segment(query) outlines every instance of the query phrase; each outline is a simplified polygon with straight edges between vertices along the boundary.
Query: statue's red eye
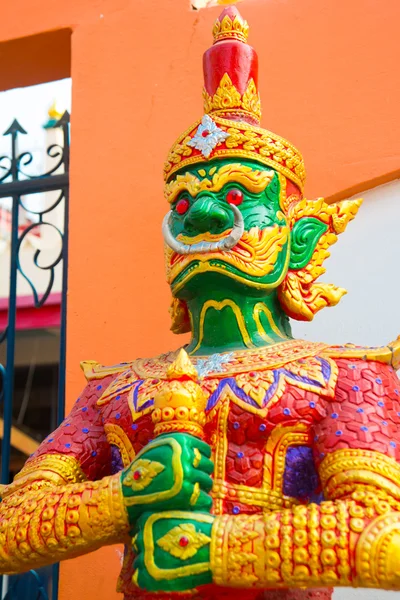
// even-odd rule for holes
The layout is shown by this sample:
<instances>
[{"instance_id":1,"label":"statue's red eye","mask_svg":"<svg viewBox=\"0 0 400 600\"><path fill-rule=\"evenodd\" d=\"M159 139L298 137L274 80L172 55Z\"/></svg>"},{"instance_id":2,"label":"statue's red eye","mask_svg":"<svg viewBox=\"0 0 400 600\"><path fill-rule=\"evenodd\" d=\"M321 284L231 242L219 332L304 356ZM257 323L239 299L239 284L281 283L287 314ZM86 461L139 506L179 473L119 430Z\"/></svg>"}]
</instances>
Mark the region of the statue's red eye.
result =
<instances>
[{"instance_id":1,"label":"statue's red eye","mask_svg":"<svg viewBox=\"0 0 400 600\"><path fill-rule=\"evenodd\" d=\"M236 205L240 205L243 201L243 193L238 189L232 189L227 193L226 197L226 201L231 204Z\"/></svg>"},{"instance_id":2,"label":"statue's red eye","mask_svg":"<svg viewBox=\"0 0 400 600\"><path fill-rule=\"evenodd\" d=\"M181 198L177 203L175 208L177 213L181 215L185 214L189 208L189 200L186 198Z\"/></svg>"}]
</instances>

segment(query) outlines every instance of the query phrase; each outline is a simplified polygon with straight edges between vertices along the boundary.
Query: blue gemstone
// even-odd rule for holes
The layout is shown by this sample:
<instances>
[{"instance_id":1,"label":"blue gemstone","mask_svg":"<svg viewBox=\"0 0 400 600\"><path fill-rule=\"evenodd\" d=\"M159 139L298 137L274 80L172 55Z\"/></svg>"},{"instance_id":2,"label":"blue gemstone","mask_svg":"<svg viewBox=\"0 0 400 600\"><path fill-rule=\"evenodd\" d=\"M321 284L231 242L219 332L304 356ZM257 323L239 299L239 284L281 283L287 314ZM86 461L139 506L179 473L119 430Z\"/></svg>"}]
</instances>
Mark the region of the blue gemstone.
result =
<instances>
[{"instance_id":1,"label":"blue gemstone","mask_svg":"<svg viewBox=\"0 0 400 600\"><path fill-rule=\"evenodd\" d=\"M353 370L357 368L356 367L355 365L350 365L349 368Z\"/></svg>"},{"instance_id":2,"label":"blue gemstone","mask_svg":"<svg viewBox=\"0 0 400 600\"><path fill-rule=\"evenodd\" d=\"M337 435L335 436L341 436L343 434L342 430L337 430L335 434Z\"/></svg>"},{"instance_id":3,"label":"blue gemstone","mask_svg":"<svg viewBox=\"0 0 400 600\"><path fill-rule=\"evenodd\" d=\"M383 420L382 423L382 425L387 426L388 425L387 421Z\"/></svg>"},{"instance_id":4,"label":"blue gemstone","mask_svg":"<svg viewBox=\"0 0 400 600\"><path fill-rule=\"evenodd\" d=\"M83 407L82 410L82 412L87 412L88 408L87 407Z\"/></svg>"},{"instance_id":5,"label":"blue gemstone","mask_svg":"<svg viewBox=\"0 0 400 600\"><path fill-rule=\"evenodd\" d=\"M325 455L325 453L321 452L320 455L320 456L322 459Z\"/></svg>"},{"instance_id":6,"label":"blue gemstone","mask_svg":"<svg viewBox=\"0 0 400 600\"><path fill-rule=\"evenodd\" d=\"M70 448L71 447L71 443L66 443L65 446L66 448Z\"/></svg>"},{"instance_id":7,"label":"blue gemstone","mask_svg":"<svg viewBox=\"0 0 400 600\"><path fill-rule=\"evenodd\" d=\"M396 389L394 391L396 395L399 395L399 391L400 390Z\"/></svg>"},{"instance_id":8,"label":"blue gemstone","mask_svg":"<svg viewBox=\"0 0 400 600\"><path fill-rule=\"evenodd\" d=\"M119 395L117 395L116 398L117 401L120 400L121 396Z\"/></svg>"},{"instance_id":9,"label":"blue gemstone","mask_svg":"<svg viewBox=\"0 0 400 600\"><path fill-rule=\"evenodd\" d=\"M233 423L233 428L236 430L240 428L240 423L236 421L236 422Z\"/></svg>"},{"instance_id":10,"label":"blue gemstone","mask_svg":"<svg viewBox=\"0 0 400 600\"><path fill-rule=\"evenodd\" d=\"M47 443L51 443L50 442L54 441L54 438L49 438L47 441Z\"/></svg>"},{"instance_id":11,"label":"blue gemstone","mask_svg":"<svg viewBox=\"0 0 400 600\"><path fill-rule=\"evenodd\" d=\"M97 452L96 451L92 451L91 456L93 457L97 456Z\"/></svg>"},{"instance_id":12,"label":"blue gemstone","mask_svg":"<svg viewBox=\"0 0 400 600\"><path fill-rule=\"evenodd\" d=\"M309 404L309 406L313 409L314 409L316 405L315 402L311 401Z\"/></svg>"},{"instance_id":13,"label":"blue gemstone","mask_svg":"<svg viewBox=\"0 0 400 600\"><path fill-rule=\"evenodd\" d=\"M68 423L66 423L65 422L64 427L69 427L70 425L69 421Z\"/></svg>"},{"instance_id":14,"label":"blue gemstone","mask_svg":"<svg viewBox=\"0 0 400 600\"><path fill-rule=\"evenodd\" d=\"M232 510L233 513L236 514L240 513L240 508L238 506L234 506Z\"/></svg>"},{"instance_id":15,"label":"blue gemstone","mask_svg":"<svg viewBox=\"0 0 400 600\"><path fill-rule=\"evenodd\" d=\"M392 446L394 448L396 448L397 445L396 442L392 441L390 442L390 446Z\"/></svg>"},{"instance_id":16,"label":"blue gemstone","mask_svg":"<svg viewBox=\"0 0 400 600\"><path fill-rule=\"evenodd\" d=\"M121 415L120 413L117 413L115 416L116 419L120 419Z\"/></svg>"},{"instance_id":17,"label":"blue gemstone","mask_svg":"<svg viewBox=\"0 0 400 600\"><path fill-rule=\"evenodd\" d=\"M266 426L263 422L262 424L260 424L259 429L262 433L263 432L266 430Z\"/></svg>"},{"instance_id":18,"label":"blue gemstone","mask_svg":"<svg viewBox=\"0 0 400 600\"><path fill-rule=\"evenodd\" d=\"M333 419L337 419L339 415L337 414L339 413L332 413L331 416Z\"/></svg>"},{"instance_id":19,"label":"blue gemstone","mask_svg":"<svg viewBox=\"0 0 400 600\"><path fill-rule=\"evenodd\" d=\"M288 415L292 414L291 413L290 409L288 408L284 408L283 410L283 414Z\"/></svg>"},{"instance_id":20,"label":"blue gemstone","mask_svg":"<svg viewBox=\"0 0 400 600\"><path fill-rule=\"evenodd\" d=\"M358 392L360 390L359 386L355 385L354 385L352 389L354 391Z\"/></svg>"},{"instance_id":21,"label":"blue gemstone","mask_svg":"<svg viewBox=\"0 0 400 600\"><path fill-rule=\"evenodd\" d=\"M103 389L102 388L102 385L98 385L96 389L99 390Z\"/></svg>"},{"instance_id":22,"label":"blue gemstone","mask_svg":"<svg viewBox=\"0 0 400 600\"><path fill-rule=\"evenodd\" d=\"M360 430L366 432L368 431L368 427L366 426L362 426L361 425Z\"/></svg>"},{"instance_id":23,"label":"blue gemstone","mask_svg":"<svg viewBox=\"0 0 400 600\"><path fill-rule=\"evenodd\" d=\"M244 453L242 451L238 451L240 452L237 452L237 456L238 458L242 458L244 457Z\"/></svg>"},{"instance_id":24,"label":"blue gemstone","mask_svg":"<svg viewBox=\"0 0 400 600\"><path fill-rule=\"evenodd\" d=\"M86 434L89 433L89 429L88 428L84 428L83 427L82 432Z\"/></svg>"},{"instance_id":25,"label":"blue gemstone","mask_svg":"<svg viewBox=\"0 0 400 600\"><path fill-rule=\"evenodd\" d=\"M382 384L382 379L380 378L376 378L376 383L381 384Z\"/></svg>"},{"instance_id":26,"label":"blue gemstone","mask_svg":"<svg viewBox=\"0 0 400 600\"><path fill-rule=\"evenodd\" d=\"M317 435L314 436L314 441L318 441L319 440L319 436Z\"/></svg>"},{"instance_id":27,"label":"blue gemstone","mask_svg":"<svg viewBox=\"0 0 400 600\"><path fill-rule=\"evenodd\" d=\"M362 413L365 411L361 408L358 408L356 412L358 413Z\"/></svg>"},{"instance_id":28,"label":"blue gemstone","mask_svg":"<svg viewBox=\"0 0 400 600\"><path fill-rule=\"evenodd\" d=\"M383 407L384 407L384 402L382 401L378 401L378 406Z\"/></svg>"},{"instance_id":29,"label":"blue gemstone","mask_svg":"<svg viewBox=\"0 0 400 600\"><path fill-rule=\"evenodd\" d=\"M131 428L134 430L136 430L138 427L139 426L135 423L131 425Z\"/></svg>"}]
</instances>

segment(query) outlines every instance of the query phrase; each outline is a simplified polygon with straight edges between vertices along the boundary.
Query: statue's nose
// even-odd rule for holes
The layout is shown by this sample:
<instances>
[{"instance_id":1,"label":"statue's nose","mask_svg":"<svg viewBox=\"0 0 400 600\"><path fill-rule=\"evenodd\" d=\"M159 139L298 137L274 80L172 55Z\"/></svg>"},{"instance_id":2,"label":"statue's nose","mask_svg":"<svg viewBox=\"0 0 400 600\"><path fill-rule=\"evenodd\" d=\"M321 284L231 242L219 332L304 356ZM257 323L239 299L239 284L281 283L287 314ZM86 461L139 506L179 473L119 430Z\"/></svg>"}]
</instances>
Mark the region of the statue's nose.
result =
<instances>
[{"instance_id":1,"label":"statue's nose","mask_svg":"<svg viewBox=\"0 0 400 600\"><path fill-rule=\"evenodd\" d=\"M195 230L200 233L210 232L211 233L219 233L224 231L232 225L232 211L230 211L228 206L223 206L211 196L203 196L195 201L192 205L185 218L185 224L191 231Z\"/></svg>"}]
</instances>

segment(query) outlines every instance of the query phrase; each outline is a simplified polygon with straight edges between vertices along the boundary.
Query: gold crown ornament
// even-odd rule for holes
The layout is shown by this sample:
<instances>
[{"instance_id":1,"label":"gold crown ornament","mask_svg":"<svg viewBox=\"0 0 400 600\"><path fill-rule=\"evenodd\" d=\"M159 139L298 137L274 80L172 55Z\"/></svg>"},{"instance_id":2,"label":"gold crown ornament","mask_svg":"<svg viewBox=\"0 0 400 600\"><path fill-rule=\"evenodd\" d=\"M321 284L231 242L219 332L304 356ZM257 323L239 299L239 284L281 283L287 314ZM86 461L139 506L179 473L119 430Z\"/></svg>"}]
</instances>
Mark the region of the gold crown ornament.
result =
<instances>
[{"instance_id":1,"label":"gold crown ornament","mask_svg":"<svg viewBox=\"0 0 400 600\"><path fill-rule=\"evenodd\" d=\"M154 397L154 409L152 413L152 420L155 425L154 432L156 436L166 433L177 432L185 432L203 438L203 428L206 420L205 409L207 400L198 382L198 374L186 351L181 348L176 359L169 367L167 371L167 382L163 385L162 390Z\"/></svg>"},{"instance_id":2,"label":"gold crown ornament","mask_svg":"<svg viewBox=\"0 0 400 600\"><path fill-rule=\"evenodd\" d=\"M305 170L302 156L298 150L285 139L260 127L261 113L261 105L258 87L258 58L256 52L247 42L249 26L235 6L230 5L226 7L215 23L213 29L214 43L203 55L204 86L203 93L205 115L180 136L171 149L165 164L165 181L168 182L175 173L186 167L206 162L215 158L251 159L274 169L296 185L302 193L305 181Z\"/></svg>"}]
</instances>

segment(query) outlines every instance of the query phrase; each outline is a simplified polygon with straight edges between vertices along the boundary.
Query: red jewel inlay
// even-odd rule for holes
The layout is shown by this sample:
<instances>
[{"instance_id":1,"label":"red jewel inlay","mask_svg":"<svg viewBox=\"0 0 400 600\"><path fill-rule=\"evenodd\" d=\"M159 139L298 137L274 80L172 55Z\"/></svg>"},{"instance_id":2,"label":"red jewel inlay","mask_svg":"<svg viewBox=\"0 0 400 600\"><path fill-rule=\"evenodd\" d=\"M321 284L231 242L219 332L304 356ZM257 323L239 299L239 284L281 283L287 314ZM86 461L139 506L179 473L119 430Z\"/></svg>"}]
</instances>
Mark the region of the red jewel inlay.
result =
<instances>
[{"instance_id":1,"label":"red jewel inlay","mask_svg":"<svg viewBox=\"0 0 400 600\"><path fill-rule=\"evenodd\" d=\"M179 200L176 205L176 212L181 215L186 213L189 207L189 203L188 199L184 198L180 200Z\"/></svg>"},{"instance_id":2,"label":"red jewel inlay","mask_svg":"<svg viewBox=\"0 0 400 600\"><path fill-rule=\"evenodd\" d=\"M189 541L187 537L184 536L179 539L179 545L182 547L186 547L189 543Z\"/></svg>"},{"instance_id":3,"label":"red jewel inlay","mask_svg":"<svg viewBox=\"0 0 400 600\"><path fill-rule=\"evenodd\" d=\"M208 130L204 130L201 135L203 136L201 137L205 137L204 138L208 136L210 132Z\"/></svg>"},{"instance_id":4,"label":"red jewel inlay","mask_svg":"<svg viewBox=\"0 0 400 600\"><path fill-rule=\"evenodd\" d=\"M135 480L136 480L140 479L141 475L140 471L138 470L134 472L133 476Z\"/></svg>"},{"instance_id":5,"label":"red jewel inlay","mask_svg":"<svg viewBox=\"0 0 400 600\"><path fill-rule=\"evenodd\" d=\"M236 205L240 205L243 201L243 194L240 190L236 189L232 189L227 193L226 197L226 201L231 204Z\"/></svg>"}]
</instances>

